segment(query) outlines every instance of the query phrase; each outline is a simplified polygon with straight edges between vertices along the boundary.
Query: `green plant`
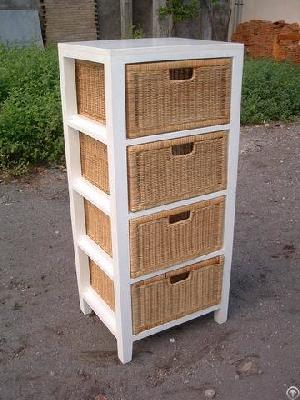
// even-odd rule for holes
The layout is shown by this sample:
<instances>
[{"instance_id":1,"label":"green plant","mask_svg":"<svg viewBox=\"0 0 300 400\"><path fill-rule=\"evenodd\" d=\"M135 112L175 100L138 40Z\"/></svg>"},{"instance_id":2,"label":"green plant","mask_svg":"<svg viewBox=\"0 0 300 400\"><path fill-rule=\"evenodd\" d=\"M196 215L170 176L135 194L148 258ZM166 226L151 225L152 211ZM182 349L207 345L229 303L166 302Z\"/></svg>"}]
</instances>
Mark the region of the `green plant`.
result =
<instances>
[{"instance_id":1,"label":"green plant","mask_svg":"<svg viewBox=\"0 0 300 400\"><path fill-rule=\"evenodd\" d=\"M295 64L287 63L279 63L272 60L246 60L244 67L243 87L242 92L241 119L242 124L262 123L274 120L290 120L300 115L300 66Z\"/></svg>"},{"instance_id":2,"label":"green plant","mask_svg":"<svg viewBox=\"0 0 300 400\"><path fill-rule=\"evenodd\" d=\"M130 37L133 39L139 39L144 38L144 33L142 28L138 25L139 26L133 25L131 25L130 30Z\"/></svg>"},{"instance_id":3,"label":"green plant","mask_svg":"<svg viewBox=\"0 0 300 400\"><path fill-rule=\"evenodd\" d=\"M196 16L199 9L199 0L189 0L189 2L185 2L184 0L167 0L165 6L160 6L159 13L160 17L172 16L173 22L174 23L183 21L194 18Z\"/></svg>"},{"instance_id":4,"label":"green plant","mask_svg":"<svg viewBox=\"0 0 300 400\"><path fill-rule=\"evenodd\" d=\"M59 82L59 72L56 48L50 48L43 50L34 47L30 48L18 48L8 49L1 45L0 50L0 167L2 171L9 169L13 175L25 172L30 165L46 163L61 163L63 158L63 137Z\"/></svg>"}]
</instances>

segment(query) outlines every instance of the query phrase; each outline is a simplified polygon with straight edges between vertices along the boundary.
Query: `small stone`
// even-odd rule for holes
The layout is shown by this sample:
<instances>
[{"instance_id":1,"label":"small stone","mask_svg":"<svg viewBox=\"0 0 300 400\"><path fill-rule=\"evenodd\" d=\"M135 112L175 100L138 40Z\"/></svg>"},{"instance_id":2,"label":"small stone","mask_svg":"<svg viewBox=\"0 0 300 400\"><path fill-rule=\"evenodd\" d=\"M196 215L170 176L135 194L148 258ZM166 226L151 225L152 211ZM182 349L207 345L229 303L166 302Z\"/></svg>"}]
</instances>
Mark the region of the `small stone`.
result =
<instances>
[{"instance_id":1,"label":"small stone","mask_svg":"<svg viewBox=\"0 0 300 400\"><path fill-rule=\"evenodd\" d=\"M55 234L58 235L59 233L58 229L57 231L56 229Z\"/></svg>"},{"instance_id":2,"label":"small stone","mask_svg":"<svg viewBox=\"0 0 300 400\"><path fill-rule=\"evenodd\" d=\"M170 338L170 343L175 343L175 338Z\"/></svg>"},{"instance_id":3,"label":"small stone","mask_svg":"<svg viewBox=\"0 0 300 400\"><path fill-rule=\"evenodd\" d=\"M52 369L50 372L51 377L52 376L56 375L55 374L55 373Z\"/></svg>"},{"instance_id":4,"label":"small stone","mask_svg":"<svg viewBox=\"0 0 300 400\"><path fill-rule=\"evenodd\" d=\"M204 394L205 396L205 398L209 399L213 399L215 397L216 393L217 392L213 389L206 389Z\"/></svg>"},{"instance_id":5,"label":"small stone","mask_svg":"<svg viewBox=\"0 0 300 400\"><path fill-rule=\"evenodd\" d=\"M107 399L104 395L98 394L97 397L96 395L94 400L107 400Z\"/></svg>"},{"instance_id":6,"label":"small stone","mask_svg":"<svg viewBox=\"0 0 300 400\"><path fill-rule=\"evenodd\" d=\"M258 358L256 357L246 357L244 360L240 361L236 367L236 373L241 377L254 375L258 375L259 371Z\"/></svg>"}]
</instances>

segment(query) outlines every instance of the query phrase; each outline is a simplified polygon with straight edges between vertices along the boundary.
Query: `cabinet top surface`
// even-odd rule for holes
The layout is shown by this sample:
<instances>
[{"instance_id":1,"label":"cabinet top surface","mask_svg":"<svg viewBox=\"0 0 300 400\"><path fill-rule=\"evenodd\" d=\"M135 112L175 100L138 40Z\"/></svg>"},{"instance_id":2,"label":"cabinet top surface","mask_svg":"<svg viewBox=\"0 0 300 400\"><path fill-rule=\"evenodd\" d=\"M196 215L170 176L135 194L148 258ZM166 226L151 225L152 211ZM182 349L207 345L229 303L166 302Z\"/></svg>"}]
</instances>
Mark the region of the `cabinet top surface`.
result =
<instances>
[{"instance_id":1,"label":"cabinet top surface","mask_svg":"<svg viewBox=\"0 0 300 400\"><path fill-rule=\"evenodd\" d=\"M204 49L231 49L242 48L244 45L237 43L226 42L207 40L201 40L178 38L152 38L150 39L134 39L112 40L100 40L90 41L72 42L59 44L59 48L83 48L97 50L109 54L128 53L142 51L150 51L154 52L157 48L176 51L176 47L181 49L190 46L196 46Z\"/></svg>"}]
</instances>

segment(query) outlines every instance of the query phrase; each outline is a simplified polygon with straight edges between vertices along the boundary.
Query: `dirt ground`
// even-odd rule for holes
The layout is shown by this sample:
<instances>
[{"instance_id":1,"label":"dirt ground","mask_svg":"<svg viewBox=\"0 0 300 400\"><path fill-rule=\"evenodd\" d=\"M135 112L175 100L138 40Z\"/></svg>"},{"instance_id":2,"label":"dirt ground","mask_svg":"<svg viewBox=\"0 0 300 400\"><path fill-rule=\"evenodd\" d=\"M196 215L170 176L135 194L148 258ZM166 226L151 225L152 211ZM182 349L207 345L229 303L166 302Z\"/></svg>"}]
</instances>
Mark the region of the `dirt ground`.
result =
<instances>
[{"instance_id":1,"label":"dirt ground","mask_svg":"<svg viewBox=\"0 0 300 400\"><path fill-rule=\"evenodd\" d=\"M115 339L96 316L84 316L79 309L74 267L66 179L66 173L56 170L48 170L34 177L0 185L0 208L1 212L0 239L1 268L0 303L1 323L0 338L0 399L79 400L205 400L205 389L215 390L215 399L228 400L287 400L285 392L290 385L300 386L300 354L299 249L300 227L299 223L300 191L299 187L300 165L300 124L279 126L247 127L242 130L237 199L237 213L229 319L226 324L216 325L211 314L136 343L132 363L122 366L117 359Z\"/></svg>"}]
</instances>

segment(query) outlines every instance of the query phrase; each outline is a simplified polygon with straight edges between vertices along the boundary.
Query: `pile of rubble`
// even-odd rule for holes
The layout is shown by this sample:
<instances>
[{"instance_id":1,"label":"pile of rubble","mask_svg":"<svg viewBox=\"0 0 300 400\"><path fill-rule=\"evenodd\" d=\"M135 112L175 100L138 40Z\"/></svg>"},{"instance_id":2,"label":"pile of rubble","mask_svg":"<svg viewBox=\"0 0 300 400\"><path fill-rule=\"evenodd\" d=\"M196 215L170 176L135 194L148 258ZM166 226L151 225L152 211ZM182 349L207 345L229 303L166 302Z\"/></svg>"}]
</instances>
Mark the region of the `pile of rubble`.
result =
<instances>
[{"instance_id":1,"label":"pile of rubble","mask_svg":"<svg viewBox=\"0 0 300 400\"><path fill-rule=\"evenodd\" d=\"M271 58L275 57L278 60L288 60L296 63L300 63L300 28L297 23L289 24L284 21L280 21L274 22L258 20L253 20L239 24L235 32L232 36L232 41L237 42L244 43L247 55L253 58Z\"/></svg>"}]
</instances>

